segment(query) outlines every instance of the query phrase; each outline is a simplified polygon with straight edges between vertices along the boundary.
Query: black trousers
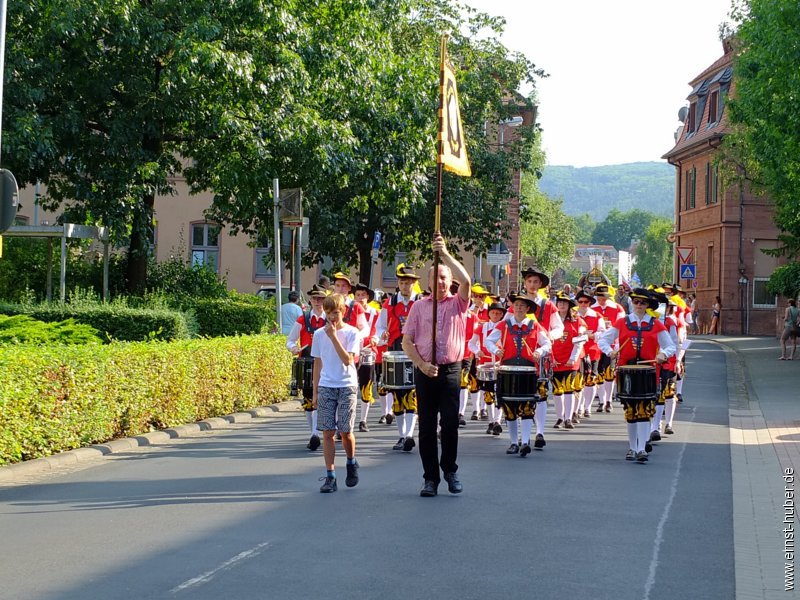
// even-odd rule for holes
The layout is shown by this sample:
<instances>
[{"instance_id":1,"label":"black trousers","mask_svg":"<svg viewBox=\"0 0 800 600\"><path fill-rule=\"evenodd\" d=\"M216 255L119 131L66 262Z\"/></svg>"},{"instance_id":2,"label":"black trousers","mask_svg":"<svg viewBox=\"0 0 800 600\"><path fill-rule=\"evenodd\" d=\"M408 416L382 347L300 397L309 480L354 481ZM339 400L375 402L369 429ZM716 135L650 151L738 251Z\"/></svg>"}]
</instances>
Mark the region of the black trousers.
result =
<instances>
[{"instance_id":1,"label":"black trousers","mask_svg":"<svg viewBox=\"0 0 800 600\"><path fill-rule=\"evenodd\" d=\"M431 378L423 374L419 369L415 369L415 385L417 393L419 422L419 451L422 462L424 479L438 484L441 480L440 469L445 474L457 472L458 467L456 463L458 444L458 414L461 365L460 361L439 366L437 377ZM441 423L441 459L439 455L439 446L437 438L437 426Z\"/></svg>"}]
</instances>

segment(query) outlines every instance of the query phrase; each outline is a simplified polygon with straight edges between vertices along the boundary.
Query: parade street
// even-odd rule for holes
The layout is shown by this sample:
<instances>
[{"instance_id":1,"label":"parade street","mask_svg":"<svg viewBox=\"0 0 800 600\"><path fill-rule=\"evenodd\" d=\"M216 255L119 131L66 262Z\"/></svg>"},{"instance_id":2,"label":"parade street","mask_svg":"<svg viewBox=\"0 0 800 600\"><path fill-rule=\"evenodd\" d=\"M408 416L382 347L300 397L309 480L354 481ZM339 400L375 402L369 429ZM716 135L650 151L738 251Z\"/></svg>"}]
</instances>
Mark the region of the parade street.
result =
<instances>
[{"instance_id":1,"label":"parade street","mask_svg":"<svg viewBox=\"0 0 800 600\"><path fill-rule=\"evenodd\" d=\"M777 457L768 438L755 446L766 466L747 454L749 446L731 443L747 419L769 418L779 409L762 397L763 416L756 415L759 379L744 380L751 359L774 361L775 339L749 338L755 342L738 350L698 338L687 355L687 380L672 436L664 435L645 464L624 461L628 440L621 408L616 403L612 414L594 414L571 431L552 429L552 410L546 431L547 447L524 458L506 455L507 435L487 436L485 422L470 421L460 430L459 473L465 491L456 497L440 486L438 498L420 498L421 468L418 452L392 451L397 427L378 424L376 413L369 433L357 434L360 484L320 495L318 478L325 474L321 452L307 451L305 418L297 410L81 462L47 472L0 479L0 600L209 598L468 598L720 599L794 596L783 591L782 556L781 516L764 517L757 496L783 486L780 464L794 455ZM796 383L800 363L779 364ZM336 465L344 473L344 457L339 446Z\"/></svg>"}]
</instances>

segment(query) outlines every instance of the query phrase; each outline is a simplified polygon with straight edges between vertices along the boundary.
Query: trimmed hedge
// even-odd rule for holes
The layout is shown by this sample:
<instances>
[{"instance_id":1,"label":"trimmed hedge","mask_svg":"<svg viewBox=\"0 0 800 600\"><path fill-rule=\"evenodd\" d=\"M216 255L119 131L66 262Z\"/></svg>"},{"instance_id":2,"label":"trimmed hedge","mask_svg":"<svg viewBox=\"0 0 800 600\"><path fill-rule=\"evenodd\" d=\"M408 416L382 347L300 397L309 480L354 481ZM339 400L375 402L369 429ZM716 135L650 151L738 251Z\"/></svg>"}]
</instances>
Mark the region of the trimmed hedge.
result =
<instances>
[{"instance_id":1,"label":"trimmed hedge","mask_svg":"<svg viewBox=\"0 0 800 600\"><path fill-rule=\"evenodd\" d=\"M199 334L210 337L240 335L260 334L270 321L274 311L270 311L265 302L259 299L257 303L228 299L202 299L192 303L192 308L199 327Z\"/></svg>"},{"instance_id":2,"label":"trimmed hedge","mask_svg":"<svg viewBox=\"0 0 800 600\"><path fill-rule=\"evenodd\" d=\"M189 338L192 334L185 314L179 311L164 309L142 309L103 304L80 306L56 303L33 305L23 305L0 302L0 313L8 315L17 315L24 314L43 322L56 322L71 319L95 328L104 341L116 340L121 341L172 340Z\"/></svg>"},{"instance_id":3,"label":"trimmed hedge","mask_svg":"<svg viewBox=\"0 0 800 600\"><path fill-rule=\"evenodd\" d=\"M0 370L4 375L0 380L0 464L46 456L58 452L212 417L276 402L285 398L291 370L291 358L282 336L260 336L183 340L174 342L120 343L98 346L26 346L0 347Z\"/></svg>"},{"instance_id":4,"label":"trimmed hedge","mask_svg":"<svg viewBox=\"0 0 800 600\"><path fill-rule=\"evenodd\" d=\"M101 343L97 330L88 325L76 323L72 318L64 321L47 323L36 320L26 315L18 315L12 316L0 315L0 343L48 344L52 343L71 344L97 344Z\"/></svg>"}]
</instances>

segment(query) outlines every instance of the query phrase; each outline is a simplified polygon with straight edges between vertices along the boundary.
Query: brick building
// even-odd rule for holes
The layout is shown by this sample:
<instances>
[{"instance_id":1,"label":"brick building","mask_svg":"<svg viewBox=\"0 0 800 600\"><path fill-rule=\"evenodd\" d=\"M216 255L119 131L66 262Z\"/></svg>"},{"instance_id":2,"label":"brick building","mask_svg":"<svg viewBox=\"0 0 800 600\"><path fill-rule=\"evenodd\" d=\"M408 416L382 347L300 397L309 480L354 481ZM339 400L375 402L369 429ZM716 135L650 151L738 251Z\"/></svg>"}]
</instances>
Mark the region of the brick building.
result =
<instances>
[{"instance_id":1,"label":"brick building","mask_svg":"<svg viewBox=\"0 0 800 600\"><path fill-rule=\"evenodd\" d=\"M676 145L662 157L676 167L675 231L676 239L675 246L693 248L693 257L689 262L696 265L696 279L680 278L680 284L686 289L697 293L699 312L703 327L709 323L711 306L718 295L721 299L722 311L719 331L730 334L773 335L781 329L782 310L777 297L766 292L766 281L781 261L762 253L764 249L776 248L778 231L773 221L773 206L769 199L752 193L745 187L735 184L725 188L714 160L728 128L726 101L735 88L733 77L733 50L727 39L723 44L723 55L690 82L692 89L688 97L689 106L681 109L679 116L683 123L676 133ZM682 274L681 261L676 252L675 274Z\"/></svg>"}]
</instances>

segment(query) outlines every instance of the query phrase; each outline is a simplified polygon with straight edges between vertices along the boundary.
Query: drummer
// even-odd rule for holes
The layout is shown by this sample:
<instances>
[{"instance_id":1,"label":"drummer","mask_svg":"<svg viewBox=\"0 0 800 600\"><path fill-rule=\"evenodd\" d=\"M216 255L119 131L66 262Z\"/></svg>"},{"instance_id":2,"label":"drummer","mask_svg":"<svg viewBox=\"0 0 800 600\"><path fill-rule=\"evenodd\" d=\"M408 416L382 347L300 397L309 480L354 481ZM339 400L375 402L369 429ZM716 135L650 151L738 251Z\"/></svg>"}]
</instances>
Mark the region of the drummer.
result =
<instances>
[{"instance_id":1,"label":"drummer","mask_svg":"<svg viewBox=\"0 0 800 600\"><path fill-rule=\"evenodd\" d=\"M484 345L487 350L501 361L501 365L529 367L536 368L543 353L548 352L551 346L547 331L538 322L534 316L526 316L537 309L534 301L522 295L509 295L514 313L497 325L486 338ZM530 386L532 393L529 400L517 401L507 401L499 395L499 402L508 423L510 442L507 454L519 454L524 457L531 453L530 440L535 412L537 419L537 433L534 445L538 450L545 446L544 434L538 432L538 423L540 419L543 425L546 414L546 398L543 402L536 391L535 379L534 384ZM521 445L517 443L520 439L518 420L522 421ZM525 374L524 377L536 376Z\"/></svg>"},{"instance_id":2,"label":"drummer","mask_svg":"<svg viewBox=\"0 0 800 600\"><path fill-rule=\"evenodd\" d=\"M614 361L616 357L618 365L647 364L664 364L676 351L676 347L669 335L665 326L656 318L657 313L650 313L658 308L659 302L644 288L634 288L630 295L633 310L632 314L619 318L598 340L599 348ZM649 459L644 445L649 442L650 421L655 411L655 398L631 402L625 404L625 415L628 430L629 446L625 459L643 463ZM614 350L613 345L619 338L619 348ZM652 376L656 377L655 369ZM655 381L653 387L658 387Z\"/></svg>"},{"instance_id":3,"label":"drummer","mask_svg":"<svg viewBox=\"0 0 800 600\"><path fill-rule=\"evenodd\" d=\"M602 384L602 379L599 375L598 364L602 353L597 345L596 340L606 329L605 322L599 313L590 308L595 299L582 288L576 295L575 299L578 304L578 315L586 322L588 339L584 347L585 356L582 362L582 371L584 383L584 388L576 397L577 408L576 412L581 418L589 419L592 402L595 395L596 385Z\"/></svg>"},{"instance_id":4,"label":"drummer","mask_svg":"<svg viewBox=\"0 0 800 600\"><path fill-rule=\"evenodd\" d=\"M477 386L488 411L489 423L486 433L499 436L502 432L501 420L502 414L496 401L495 390L495 378L481 378L482 368L494 371L496 360L486 347L485 342L489 335L503 319L507 310L502 304L494 302L487 309L489 320L479 325L470 341L470 348L477 358Z\"/></svg>"},{"instance_id":5,"label":"drummer","mask_svg":"<svg viewBox=\"0 0 800 600\"><path fill-rule=\"evenodd\" d=\"M650 442L661 441L660 426L665 410L667 423L663 433L668 434L674 433L672 427L676 404L675 391L675 381L676 373L680 371L683 352L678 321L675 312L678 305L674 297L669 295L669 290L662 288L656 288L652 293L665 308L662 320L671 338L677 349L676 353L665 363L661 366L659 374L660 388L656 406L656 412L652 424L650 436Z\"/></svg>"},{"instance_id":6,"label":"drummer","mask_svg":"<svg viewBox=\"0 0 800 600\"><path fill-rule=\"evenodd\" d=\"M376 382L376 365L378 338L376 334L376 324L379 314L379 310L370 305L375 299L375 292L362 282L355 285L354 297L356 303L362 306L368 325L369 332L363 343L360 359L357 371L359 390L359 394L361 398L361 412L359 424L359 432L368 432L368 415L370 407L375 401L374 389Z\"/></svg>"},{"instance_id":7,"label":"drummer","mask_svg":"<svg viewBox=\"0 0 800 600\"><path fill-rule=\"evenodd\" d=\"M310 310L306 310L297 320L287 338L286 346L295 357L306 358L313 361L310 352L314 332L326 324L326 319L322 305L327 293L321 286L314 284L311 289L306 295L309 299L311 306ZM305 412L311 436L306 447L313 452L321 446L320 432L317 427L317 410L312 407L313 391L313 377L309 377L307 382L304 378L301 392L303 397L302 407Z\"/></svg>"},{"instance_id":8,"label":"drummer","mask_svg":"<svg viewBox=\"0 0 800 600\"><path fill-rule=\"evenodd\" d=\"M553 391L557 420L553 428L574 429L574 422L579 422L575 413L574 395L584 388L580 371L583 355L583 347L587 339L587 325L583 318L576 314L574 310L577 306L576 301L562 291L556 295L556 305L564 327L562 336L552 342Z\"/></svg>"}]
</instances>

